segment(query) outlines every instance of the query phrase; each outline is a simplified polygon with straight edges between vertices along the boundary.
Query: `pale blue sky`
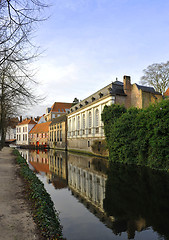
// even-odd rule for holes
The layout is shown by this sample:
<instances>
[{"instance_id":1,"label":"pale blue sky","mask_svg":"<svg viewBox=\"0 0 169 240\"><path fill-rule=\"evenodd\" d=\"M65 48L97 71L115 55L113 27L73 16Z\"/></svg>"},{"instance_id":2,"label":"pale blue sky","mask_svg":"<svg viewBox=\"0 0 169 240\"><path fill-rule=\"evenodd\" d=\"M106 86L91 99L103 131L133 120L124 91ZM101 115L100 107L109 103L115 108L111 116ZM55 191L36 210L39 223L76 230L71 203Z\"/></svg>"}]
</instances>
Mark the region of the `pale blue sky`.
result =
<instances>
[{"instance_id":1,"label":"pale blue sky","mask_svg":"<svg viewBox=\"0 0 169 240\"><path fill-rule=\"evenodd\" d=\"M37 74L37 80L41 82L40 93L45 93L47 96L45 103L40 105L50 106L56 101L72 102L75 96L81 100L103 87L114 81L117 77L119 81L122 81L123 75L130 75L132 83L139 82L145 68L149 65L155 63L165 62L169 60L169 0L50 0L52 6L46 10L50 17L47 21L39 25L35 40L45 51L40 59L35 63L39 70ZM42 114L46 108L42 108Z\"/></svg>"}]
</instances>

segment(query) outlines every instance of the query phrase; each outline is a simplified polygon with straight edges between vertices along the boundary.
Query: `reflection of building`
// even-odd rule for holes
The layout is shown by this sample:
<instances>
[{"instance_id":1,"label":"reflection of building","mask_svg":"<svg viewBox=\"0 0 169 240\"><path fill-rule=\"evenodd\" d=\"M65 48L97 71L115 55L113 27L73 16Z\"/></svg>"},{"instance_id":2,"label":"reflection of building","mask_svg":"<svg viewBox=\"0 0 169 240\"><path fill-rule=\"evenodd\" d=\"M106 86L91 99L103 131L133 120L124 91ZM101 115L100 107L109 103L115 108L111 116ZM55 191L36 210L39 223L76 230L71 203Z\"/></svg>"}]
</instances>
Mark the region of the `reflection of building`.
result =
<instances>
[{"instance_id":1,"label":"reflection of building","mask_svg":"<svg viewBox=\"0 0 169 240\"><path fill-rule=\"evenodd\" d=\"M69 154L68 157L68 183L70 188L76 192L82 197L96 207L98 207L102 212L103 210L103 200L105 197L105 184L107 177L106 175L100 172L95 171L91 158L87 157L84 156L84 157L76 155Z\"/></svg>"},{"instance_id":2,"label":"reflection of building","mask_svg":"<svg viewBox=\"0 0 169 240\"><path fill-rule=\"evenodd\" d=\"M48 176L48 177L52 183L53 183L54 187L58 189L67 187L67 177L68 179L67 172L67 152L60 151L56 151L50 150L49 153L49 164L50 176Z\"/></svg>"},{"instance_id":3,"label":"reflection of building","mask_svg":"<svg viewBox=\"0 0 169 240\"><path fill-rule=\"evenodd\" d=\"M51 108L47 108L46 110L46 114L45 117L46 121L52 121L52 119L53 119L60 116L70 112L70 109L72 105L72 103L56 102L52 105L52 107Z\"/></svg>"},{"instance_id":4,"label":"reflection of building","mask_svg":"<svg viewBox=\"0 0 169 240\"><path fill-rule=\"evenodd\" d=\"M30 150L30 154L29 161L30 164L36 172L45 173L46 175L49 174L49 165L48 156L48 152L44 151L38 151L40 150L34 151L36 150Z\"/></svg>"},{"instance_id":5,"label":"reflection of building","mask_svg":"<svg viewBox=\"0 0 169 240\"><path fill-rule=\"evenodd\" d=\"M49 138L50 148L54 148L67 149L67 119L66 115L62 115L62 116L56 118L52 120L52 123L50 124L49 131Z\"/></svg>"},{"instance_id":6,"label":"reflection of building","mask_svg":"<svg viewBox=\"0 0 169 240\"><path fill-rule=\"evenodd\" d=\"M29 150L25 149L18 149L19 152L24 159L28 162L30 158L30 154Z\"/></svg>"}]
</instances>

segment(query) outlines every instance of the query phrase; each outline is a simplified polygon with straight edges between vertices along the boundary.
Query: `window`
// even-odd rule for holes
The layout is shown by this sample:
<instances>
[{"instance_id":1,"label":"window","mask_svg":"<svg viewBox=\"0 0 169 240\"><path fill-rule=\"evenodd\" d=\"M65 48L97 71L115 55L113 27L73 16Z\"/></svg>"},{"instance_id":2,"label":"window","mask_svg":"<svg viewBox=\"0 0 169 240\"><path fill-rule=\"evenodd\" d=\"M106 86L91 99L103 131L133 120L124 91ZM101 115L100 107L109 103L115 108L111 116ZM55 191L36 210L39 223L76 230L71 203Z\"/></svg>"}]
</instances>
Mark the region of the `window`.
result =
<instances>
[{"instance_id":1,"label":"window","mask_svg":"<svg viewBox=\"0 0 169 240\"><path fill-rule=\"evenodd\" d=\"M69 131L71 131L71 118L69 121Z\"/></svg>"},{"instance_id":2,"label":"window","mask_svg":"<svg viewBox=\"0 0 169 240\"><path fill-rule=\"evenodd\" d=\"M85 114L83 114L83 134L85 134Z\"/></svg>"},{"instance_id":3,"label":"window","mask_svg":"<svg viewBox=\"0 0 169 240\"><path fill-rule=\"evenodd\" d=\"M99 110L97 108L95 113L96 119L95 117L96 121L96 127L100 126L99 125Z\"/></svg>"},{"instance_id":4,"label":"window","mask_svg":"<svg viewBox=\"0 0 169 240\"><path fill-rule=\"evenodd\" d=\"M59 130L57 130L57 141L59 141Z\"/></svg>"},{"instance_id":5,"label":"window","mask_svg":"<svg viewBox=\"0 0 169 240\"><path fill-rule=\"evenodd\" d=\"M78 116L77 127L78 131L80 128L80 116Z\"/></svg>"},{"instance_id":6,"label":"window","mask_svg":"<svg viewBox=\"0 0 169 240\"><path fill-rule=\"evenodd\" d=\"M62 143L62 130L60 130L60 140Z\"/></svg>"},{"instance_id":7,"label":"window","mask_svg":"<svg viewBox=\"0 0 169 240\"><path fill-rule=\"evenodd\" d=\"M89 113L89 128L93 127L92 126L92 115L90 111Z\"/></svg>"},{"instance_id":8,"label":"window","mask_svg":"<svg viewBox=\"0 0 169 240\"><path fill-rule=\"evenodd\" d=\"M99 111L100 110L96 109L95 115L96 119L95 117L96 123L96 132L98 135L99 131Z\"/></svg>"}]
</instances>

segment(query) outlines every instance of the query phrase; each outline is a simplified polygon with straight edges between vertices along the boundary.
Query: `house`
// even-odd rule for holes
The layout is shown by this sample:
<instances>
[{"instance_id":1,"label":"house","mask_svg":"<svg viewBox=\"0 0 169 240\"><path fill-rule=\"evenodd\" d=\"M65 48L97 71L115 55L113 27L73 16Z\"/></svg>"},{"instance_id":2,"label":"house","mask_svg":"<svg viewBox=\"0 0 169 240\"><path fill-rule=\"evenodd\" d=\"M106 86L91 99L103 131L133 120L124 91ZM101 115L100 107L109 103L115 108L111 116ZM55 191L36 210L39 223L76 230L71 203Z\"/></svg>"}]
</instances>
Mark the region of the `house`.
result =
<instances>
[{"instance_id":1,"label":"house","mask_svg":"<svg viewBox=\"0 0 169 240\"><path fill-rule=\"evenodd\" d=\"M56 102L52 105L52 107L51 108L47 108L46 110L46 114L45 117L46 121L52 121L52 119L53 119L60 116L70 112L70 109L72 105L72 103Z\"/></svg>"},{"instance_id":2,"label":"house","mask_svg":"<svg viewBox=\"0 0 169 240\"><path fill-rule=\"evenodd\" d=\"M49 127L51 123L52 122L45 122L39 123L39 122L30 130L29 135L29 144L35 147L47 147L49 144L48 138L49 136Z\"/></svg>"},{"instance_id":3,"label":"house","mask_svg":"<svg viewBox=\"0 0 169 240\"><path fill-rule=\"evenodd\" d=\"M97 140L97 153L99 152L104 143L105 136L104 133L103 123L101 120L101 114L103 110L105 105L118 104L122 104L127 108L131 107L131 106L140 108L147 107L150 103L162 100L162 95L154 90L153 88L143 86L136 84L131 84L130 76L123 76L123 82L117 81L113 82L105 87L101 89L93 94L70 108L70 112L67 116L68 120L68 149L79 149L90 152L94 151L92 147Z\"/></svg>"},{"instance_id":4,"label":"house","mask_svg":"<svg viewBox=\"0 0 169 240\"><path fill-rule=\"evenodd\" d=\"M64 115L63 115L52 120L51 125L50 123L49 134L50 138L49 143L50 148L54 148L67 149L67 118L65 113Z\"/></svg>"},{"instance_id":5,"label":"house","mask_svg":"<svg viewBox=\"0 0 169 240\"><path fill-rule=\"evenodd\" d=\"M25 119L20 123L16 126L16 137L17 139L16 144L19 145L25 146L27 145L28 147L29 143L29 140L28 135L30 131L36 124L36 123L32 118L30 119L27 118Z\"/></svg>"}]
</instances>

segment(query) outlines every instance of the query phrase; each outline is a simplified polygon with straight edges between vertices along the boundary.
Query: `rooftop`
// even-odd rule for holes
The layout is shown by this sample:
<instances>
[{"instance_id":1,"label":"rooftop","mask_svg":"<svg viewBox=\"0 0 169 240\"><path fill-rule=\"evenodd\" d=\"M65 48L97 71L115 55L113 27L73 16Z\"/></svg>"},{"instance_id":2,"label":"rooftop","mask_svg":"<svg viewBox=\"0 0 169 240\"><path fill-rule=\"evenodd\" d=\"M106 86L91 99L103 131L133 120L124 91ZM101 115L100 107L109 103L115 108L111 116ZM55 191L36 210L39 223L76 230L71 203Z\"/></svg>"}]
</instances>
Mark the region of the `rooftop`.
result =
<instances>
[{"instance_id":1,"label":"rooftop","mask_svg":"<svg viewBox=\"0 0 169 240\"><path fill-rule=\"evenodd\" d=\"M49 130L49 126L51 122L52 121L48 122L37 124L33 127L29 133L31 134L36 133L47 133Z\"/></svg>"}]
</instances>

